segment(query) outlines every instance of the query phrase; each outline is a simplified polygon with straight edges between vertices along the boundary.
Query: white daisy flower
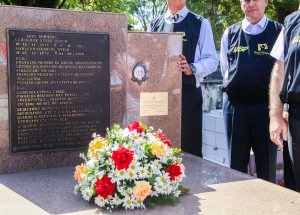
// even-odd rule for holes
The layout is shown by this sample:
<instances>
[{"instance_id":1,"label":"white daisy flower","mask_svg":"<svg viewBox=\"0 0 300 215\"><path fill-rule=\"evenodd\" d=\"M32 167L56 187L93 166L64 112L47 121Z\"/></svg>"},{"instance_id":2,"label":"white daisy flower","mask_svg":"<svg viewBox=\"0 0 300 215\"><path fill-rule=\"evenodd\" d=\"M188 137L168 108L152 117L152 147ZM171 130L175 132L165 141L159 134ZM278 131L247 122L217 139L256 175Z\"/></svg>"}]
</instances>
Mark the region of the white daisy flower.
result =
<instances>
[{"instance_id":1,"label":"white daisy flower","mask_svg":"<svg viewBox=\"0 0 300 215\"><path fill-rule=\"evenodd\" d=\"M150 169L151 172L156 175L161 175L161 170L160 172L161 164L159 169L159 166L153 165L152 165Z\"/></svg>"},{"instance_id":2,"label":"white daisy flower","mask_svg":"<svg viewBox=\"0 0 300 215\"><path fill-rule=\"evenodd\" d=\"M122 186L118 186L117 189L119 193L123 196L126 196L127 194L125 190Z\"/></svg>"},{"instance_id":3,"label":"white daisy flower","mask_svg":"<svg viewBox=\"0 0 300 215\"><path fill-rule=\"evenodd\" d=\"M157 193L160 194L164 194L165 192L165 188L163 184L156 182L154 184L154 188Z\"/></svg>"},{"instance_id":4,"label":"white daisy flower","mask_svg":"<svg viewBox=\"0 0 300 215\"><path fill-rule=\"evenodd\" d=\"M126 128L123 130L122 131L120 135L122 139L123 139L130 136L131 134L131 133L128 128Z\"/></svg>"},{"instance_id":5,"label":"white daisy flower","mask_svg":"<svg viewBox=\"0 0 300 215\"><path fill-rule=\"evenodd\" d=\"M164 190L164 194L170 194L172 192L172 188L169 186L165 186Z\"/></svg>"},{"instance_id":6,"label":"white daisy flower","mask_svg":"<svg viewBox=\"0 0 300 215\"><path fill-rule=\"evenodd\" d=\"M97 179L98 178L102 178L105 174L105 172L103 171L99 171L97 168L94 172L94 173Z\"/></svg>"},{"instance_id":7,"label":"white daisy flower","mask_svg":"<svg viewBox=\"0 0 300 215\"><path fill-rule=\"evenodd\" d=\"M133 145L131 144L127 144L129 145L125 144L122 146L130 150L133 150Z\"/></svg>"},{"instance_id":8,"label":"white daisy flower","mask_svg":"<svg viewBox=\"0 0 300 215\"><path fill-rule=\"evenodd\" d=\"M126 172L126 179L130 180L134 180L138 178L138 175L136 171L133 171L128 169Z\"/></svg>"},{"instance_id":9,"label":"white daisy flower","mask_svg":"<svg viewBox=\"0 0 300 215\"><path fill-rule=\"evenodd\" d=\"M134 209L135 203L133 199L129 196L125 196L124 200L123 201L123 206L127 209Z\"/></svg>"},{"instance_id":10,"label":"white daisy flower","mask_svg":"<svg viewBox=\"0 0 300 215\"><path fill-rule=\"evenodd\" d=\"M81 193L82 195L84 200L89 201L93 195L94 193L94 191L88 187L87 187L83 189L82 188Z\"/></svg>"},{"instance_id":11,"label":"white daisy flower","mask_svg":"<svg viewBox=\"0 0 300 215\"><path fill-rule=\"evenodd\" d=\"M149 171L145 168L140 168L139 172L138 173L140 179L143 179L148 177L148 175Z\"/></svg>"},{"instance_id":12,"label":"white daisy flower","mask_svg":"<svg viewBox=\"0 0 300 215\"><path fill-rule=\"evenodd\" d=\"M99 206L100 207L104 207L107 202L108 204L108 200L103 198L104 197L98 196L95 198L95 204Z\"/></svg>"},{"instance_id":13,"label":"white daisy flower","mask_svg":"<svg viewBox=\"0 0 300 215\"><path fill-rule=\"evenodd\" d=\"M94 159L89 160L86 164L87 168L90 169L95 169L98 165L99 164L98 160Z\"/></svg>"},{"instance_id":14,"label":"white daisy flower","mask_svg":"<svg viewBox=\"0 0 300 215\"><path fill-rule=\"evenodd\" d=\"M157 183L161 184L162 185L169 183L170 183L170 180L168 175L167 174L163 174L160 176L156 177L156 179L155 179Z\"/></svg>"},{"instance_id":15,"label":"white daisy flower","mask_svg":"<svg viewBox=\"0 0 300 215\"><path fill-rule=\"evenodd\" d=\"M122 170L117 171L117 175L119 180L121 180L125 179L126 175L126 173L125 169L120 169Z\"/></svg>"},{"instance_id":16,"label":"white daisy flower","mask_svg":"<svg viewBox=\"0 0 300 215\"><path fill-rule=\"evenodd\" d=\"M112 183L115 183L119 181L119 177L117 171L112 170L112 172L111 170L108 174L109 179L110 178Z\"/></svg>"},{"instance_id":17,"label":"white daisy flower","mask_svg":"<svg viewBox=\"0 0 300 215\"><path fill-rule=\"evenodd\" d=\"M150 141L148 142L156 142L157 141L157 137L151 133L147 133L147 135L146 135L148 140Z\"/></svg>"},{"instance_id":18,"label":"white daisy flower","mask_svg":"<svg viewBox=\"0 0 300 215\"><path fill-rule=\"evenodd\" d=\"M133 136L131 136L134 141L138 139L140 135L141 134L138 134L136 129L132 131L131 134Z\"/></svg>"},{"instance_id":19,"label":"white daisy flower","mask_svg":"<svg viewBox=\"0 0 300 215\"><path fill-rule=\"evenodd\" d=\"M118 205L122 204L123 201L119 198L117 194L115 194L116 195L112 198L112 202L114 205Z\"/></svg>"},{"instance_id":20,"label":"white daisy flower","mask_svg":"<svg viewBox=\"0 0 300 215\"><path fill-rule=\"evenodd\" d=\"M144 205L142 200L136 200L136 206L137 208L141 208L144 209L145 207L145 205Z\"/></svg>"},{"instance_id":21,"label":"white daisy flower","mask_svg":"<svg viewBox=\"0 0 300 215\"><path fill-rule=\"evenodd\" d=\"M134 161L132 162L131 163L128 169L129 170L136 172L138 172L139 171L141 167L139 166L140 164L138 162Z\"/></svg>"}]
</instances>

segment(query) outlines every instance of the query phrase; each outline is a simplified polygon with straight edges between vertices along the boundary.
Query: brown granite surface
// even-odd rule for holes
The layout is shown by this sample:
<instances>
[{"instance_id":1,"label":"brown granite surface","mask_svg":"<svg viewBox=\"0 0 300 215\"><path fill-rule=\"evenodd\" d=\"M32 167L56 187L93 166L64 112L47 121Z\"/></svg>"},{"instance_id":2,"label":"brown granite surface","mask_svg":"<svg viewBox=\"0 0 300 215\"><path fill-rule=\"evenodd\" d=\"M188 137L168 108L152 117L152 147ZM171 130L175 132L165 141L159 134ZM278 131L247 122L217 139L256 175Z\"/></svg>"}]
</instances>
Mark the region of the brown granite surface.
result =
<instances>
[{"instance_id":1,"label":"brown granite surface","mask_svg":"<svg viewBox=\"0 0 300 215\"><path fill-rule=\"evenodd\" d=\"M186 174L187 178L183 182L185 186L192 190L186 195L182 196L180 203L175 205L159 205L155 209L135 210L121 210L112 213L98 210L96 206L83 200L81 196L73 193L75 182L73 178L74 167L55 168L44 170L38 170L0 175L0 214L10 215L55 214L66 214L91 215L95 214L134 215L144 214L151 215L193 215L197 214L206 215L267 215L271 214L282 215L296 215L300 214L300 194L271 183L267 182L219 165L188 154L183 155L183 161L186 167Z\"/></svg>"},{"instance_id":2,"label":"brown granite surface","mask_svg":"<svg viewBox=\"0 0 300 215\"><path fill-rule=\"evenodd\" d=\"M45 153L36 153L17 155L9 155L9 133L8 126L9 122L8 109L8 81L6 28L13 28L33 30L75 31L78 32L108 32L110 35L110 54L111 86L111 114L111 122L122 123L124 113L125 99L125 75L126 63L121 63L116 59L125 59L126 53L127 19L124 15L107 13L84 12L65 10L58 10L37 8L6 6L0 6L0 99L0 173L32 169L64 166L79 163L78 155L80 151L51 152Z\"/></svg>"},{"instance_id":3,"label":"brown granite surface","mask_svg":"<svg viewBox=\"0 0 300 215\"><path fill-rule=\"evenodd\" d=\"M172 141L174 146L180 147L181 129L181 74L177 68L177 61L182 51L182 40L181 36L177 34L151 33L141 33L128 32L127 53L127 75L126 108L126 118L124 121L127 123L134 120L140 120L144 123L153 126L155 130L159 128L164 131L168 138ZM158 116L140 116L140 94L143 92L168 92L168 115ZM140 62L144 63L148 72L147 75L147 80L140 85L138 83L131 80L132 76L132 71L135 65Z\"/></svg>"},{"instance_id":4,"label":"brown granite surface","mask_svg":"<svg viewBox=\"0 0 300 215\"><path fill-rule=\"evenodd\" d=\"M295 192L273 184L260 179L255 179L253 180L240 181L221 184L208 185L216 192L209 192L197 194L197 197L200 198L202 213L210 215L217 214L244 215L254 215L258 214L265 215L270 214L283 215L300 214L300 194Z\"/></svg>"}]
</instances>

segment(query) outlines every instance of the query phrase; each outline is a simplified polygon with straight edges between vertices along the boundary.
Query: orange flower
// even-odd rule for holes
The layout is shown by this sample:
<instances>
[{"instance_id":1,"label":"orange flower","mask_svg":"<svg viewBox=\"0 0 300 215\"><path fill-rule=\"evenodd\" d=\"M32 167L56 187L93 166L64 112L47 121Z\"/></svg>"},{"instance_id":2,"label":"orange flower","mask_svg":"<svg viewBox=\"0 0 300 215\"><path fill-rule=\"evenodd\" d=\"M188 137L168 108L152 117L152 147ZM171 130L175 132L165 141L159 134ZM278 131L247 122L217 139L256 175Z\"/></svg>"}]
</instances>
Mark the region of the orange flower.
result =
<instances>
[{"instance_id":1,"label":"orange flower","mask_svg":"<svg viewBox=\"0 0 300 215\"><path fill-rule=\"evenodd\" d=\"M76 180L79 182L83 181L82 180L82 174L85 174L87 172L87 168L86 168L85 164L82 163L81 165L78 165L75 167L74 178Z\"/></svg>"},{"instance_id":2,"label":"orange flower","mask_svg":"<svg viewBox=\"0 0 300 215\"><path fill-rule=\"evenodd\" d=\"M160 157L166 154L167 150L166 151L166 146L163 142L159 141L153 143L151 148L152 150L152 154L156 156L156 157Z\"/></svg>"},{"instance_id":3,"label":"orange flower","mask_svg":"<svg viewBox=\"0 0 300 215\"><path fill-rule=\"evenodd\" d=\"M107 145L107 140L103 138L99 137L96 137L95 139L90 142L88 152L90 155L92 157L97 159L99 155L99 152L98 154L97 150L102 148L106 143Z\"/></svg>"},{"instance_id":4,"label":"orange flower","mask_svg":"<svg viewBox=\"0 0 300 215\"><path fill-rule=\"evenodd\" d=\"M185 166L183 164L179 164L180 168L181 168L181 172L184 173L185 171Z\"/></svg>"},{"instance_id":5,"label":"orange flower","mask_svg":"<svg viewBox=\"0 0 300 215\"><path fill-rule=\"evenodd\" d=\"M136 199L142 201L150 194L151 190L151 184L150 186L149 182L143 181L138 181L133 189L133 194Z\"/></svg>"}]
</instances>

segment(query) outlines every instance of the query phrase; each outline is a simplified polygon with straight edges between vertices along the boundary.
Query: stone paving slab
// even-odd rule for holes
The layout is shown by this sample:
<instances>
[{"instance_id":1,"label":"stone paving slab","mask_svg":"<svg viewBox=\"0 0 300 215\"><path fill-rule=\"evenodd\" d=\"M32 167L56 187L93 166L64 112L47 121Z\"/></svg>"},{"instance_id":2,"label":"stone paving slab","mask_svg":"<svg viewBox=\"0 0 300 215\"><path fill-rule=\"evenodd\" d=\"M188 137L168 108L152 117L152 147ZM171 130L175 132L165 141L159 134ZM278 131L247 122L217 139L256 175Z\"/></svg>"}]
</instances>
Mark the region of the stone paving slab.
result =
<instances>
[{"instance_id":1,"label":"stone paving slab","mask_svg":"<svg viewBox=\"0 0 300 215\"><path fill-rule=\"evenodd\" d=\"M243 210L253 212L247 214L263 214L267 209L272 214L278 214L278 208L285 208L281 214L300 214L300 213L291 213L291 211L298 212L300 207L300 194L258 179L256 179L250 176L185 153L184 158L187 178L184 182L184 186L191 188L191 192L181 198L181 203L174 206L170 205L158 206L154 209L137 210L131 211L122 210L111 213L99 210L93 205L87 203L80 196L73 193L73 188L76 183L73 179L73 175L74 167L68 167L39 170L0 175L0 214L6 215L33 214L78 214L82 215L105 214L145 214L150 215L173 214L185 215L188 214L242 214ZM290 204L292 199L295 204Z\"/></svg>"}]
</instances>

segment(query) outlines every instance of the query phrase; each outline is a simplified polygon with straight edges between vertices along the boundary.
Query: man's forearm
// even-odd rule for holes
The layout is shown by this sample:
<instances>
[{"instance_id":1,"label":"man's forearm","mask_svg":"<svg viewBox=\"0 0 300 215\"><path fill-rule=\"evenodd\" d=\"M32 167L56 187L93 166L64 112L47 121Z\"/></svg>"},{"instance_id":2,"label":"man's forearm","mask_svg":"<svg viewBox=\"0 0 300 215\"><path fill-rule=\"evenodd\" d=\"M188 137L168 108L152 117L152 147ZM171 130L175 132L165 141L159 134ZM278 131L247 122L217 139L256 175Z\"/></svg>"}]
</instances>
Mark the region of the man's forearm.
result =
<instances>
[{"instance_id":1,"label":"man's forearm","mask_svg":"<svg viewBox=\"0 0 300 215\"><path fill-rule=\"evenodd\" d=\"M269 102L270 106L270 110L269 112L270 118L277 118L282 116L283 106L283 105L280 99L279 95L282 88L283 83L284 79L284 63L278 60L277 60L274 66L271 77L270 86L269 97L270 101Z\"/></svg>"}]
</instances>

